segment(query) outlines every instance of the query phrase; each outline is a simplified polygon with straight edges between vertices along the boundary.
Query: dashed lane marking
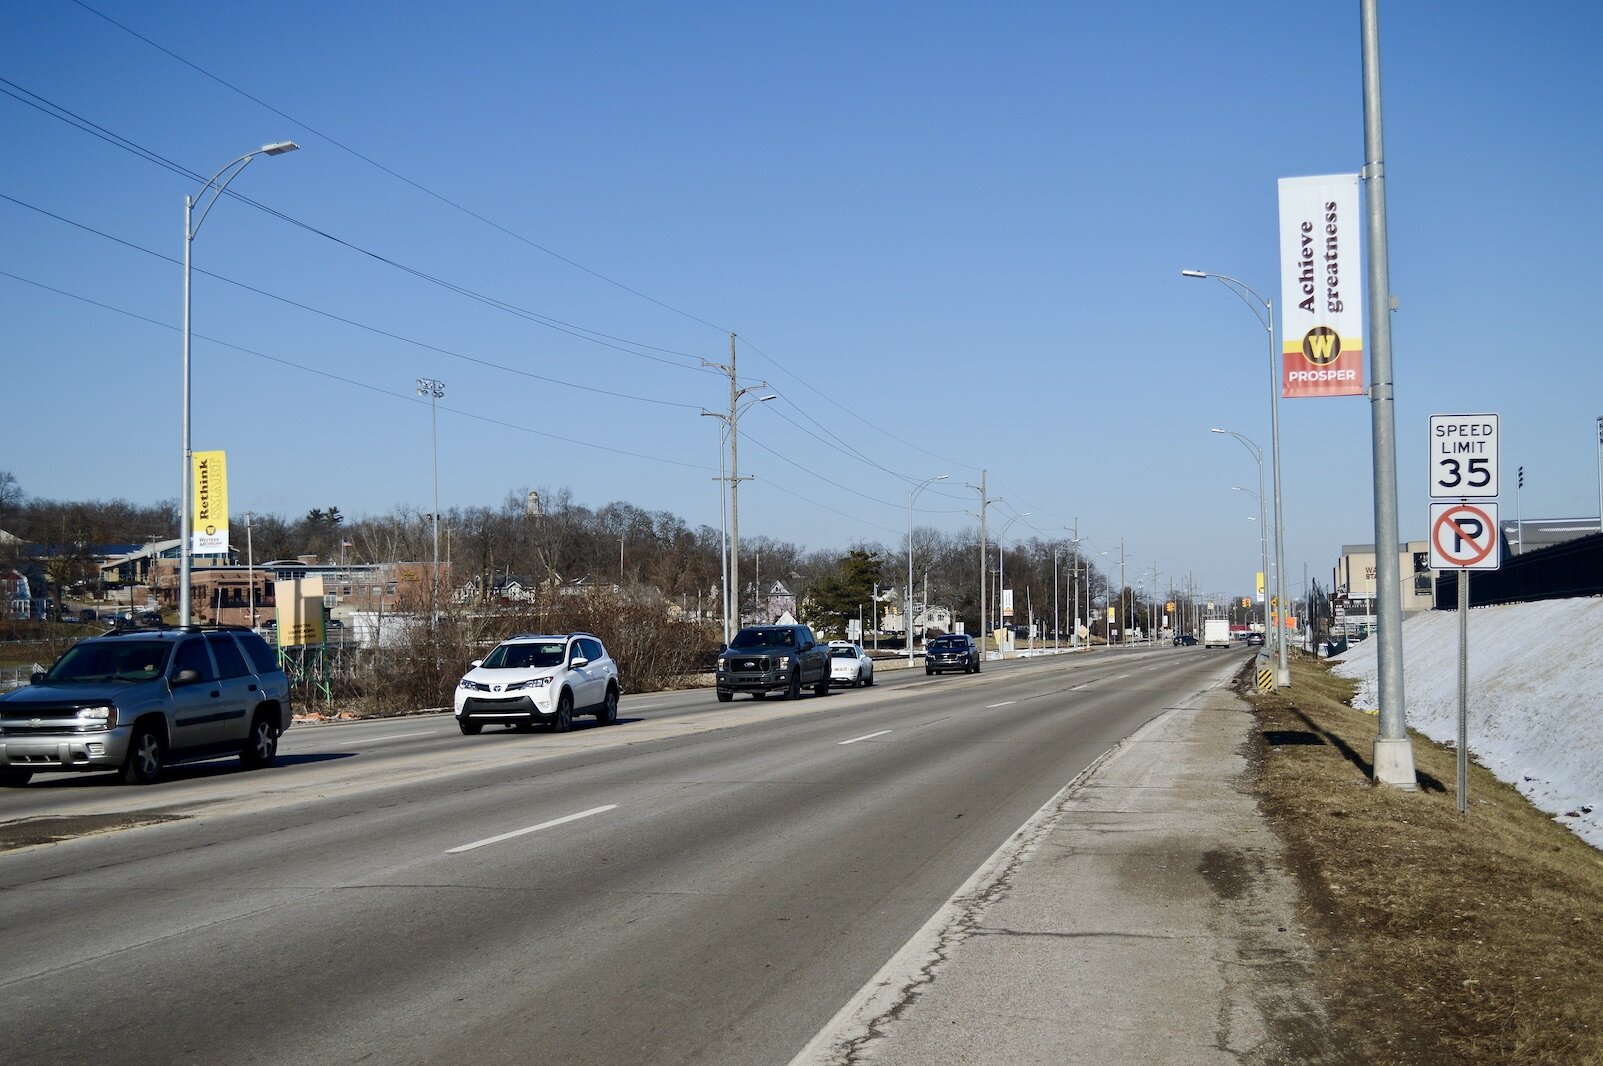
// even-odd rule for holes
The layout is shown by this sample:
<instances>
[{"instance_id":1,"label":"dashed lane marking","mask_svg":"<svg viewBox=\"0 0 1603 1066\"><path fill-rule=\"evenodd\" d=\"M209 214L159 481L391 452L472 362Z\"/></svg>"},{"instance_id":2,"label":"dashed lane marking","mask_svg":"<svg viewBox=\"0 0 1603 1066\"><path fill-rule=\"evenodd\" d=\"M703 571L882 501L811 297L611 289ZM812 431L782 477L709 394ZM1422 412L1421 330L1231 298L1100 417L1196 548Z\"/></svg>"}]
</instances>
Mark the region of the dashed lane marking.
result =
<instances>
[{"instance_id":1,"label":"dashed lane marking","mask_svg":"<svg viewBox=\"0 0 1603 1066\"><path fill-rule=\"evenodd\" d=\"M614 810L618 805L612 804L569 815L532 826L508 832L449 849L446 854L458 854L578 820Z\"/></svg>"},{"instance_id":2,"label":"dashed lane marking","mask_svg":"<svg viewBox=\"0 0 1603 1066\"><path fill-rule=\"evenodd\" d=\"M889 734L892 730L888 729L838 742L841 745L851 744Z\"/></svg>"}]
</instances>

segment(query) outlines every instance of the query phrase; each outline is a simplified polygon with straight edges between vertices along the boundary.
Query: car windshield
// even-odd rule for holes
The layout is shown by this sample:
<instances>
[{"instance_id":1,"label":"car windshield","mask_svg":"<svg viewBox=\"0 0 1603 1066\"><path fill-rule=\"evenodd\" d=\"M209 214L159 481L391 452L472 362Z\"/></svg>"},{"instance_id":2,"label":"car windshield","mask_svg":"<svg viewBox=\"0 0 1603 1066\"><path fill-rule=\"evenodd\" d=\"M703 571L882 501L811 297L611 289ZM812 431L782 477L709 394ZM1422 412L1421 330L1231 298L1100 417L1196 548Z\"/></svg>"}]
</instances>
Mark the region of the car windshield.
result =
<instances>
[{"instance_id":1,"label":"car windshield","mask_svg":"<svg viewBox=\"0 0 1603 1066\"><path fill-rule=\"evenodd\" d=\"M113 680L144 681L155 679L163 674L172 644L166 641L89 641L75 645L47 672L46 681L52 683L87 683Z\"/></svg>"},{"instance_id":2,"label":"car windshield","mask_svg":"<svg viewBox=\"0 0 1603 1066\"><path fill-rule=\"evenodd\" d=\"M737 649L748 648L787 648L795 646L795 636L793 630L786 628L748 628L738 632L730 646Z\"/></svg>"},{"instance_id":3,"label":"car windshield","mask_svg":"<svg viewBox=\"0 0 1603 1066\"><path fill-rule=\"evenodd\" d=\"M842 646L832 647L830 653L832 658L854 659L858 657L854 648L847 646L843 647Z\"/></svg>"},{"instance_id":4,"label":"car windshield","mask_svg":"<svg viewBox=\"0 0 1603 1066\"><path fill-rule=\"evenodd\" d=\"M497 646L482 663L482 668L495 669L519 669L559 667L564 662L565 642L559 640L547 642L527 642L507 643Z\"/></svg>"},{"instance_id":5,"label":"car windshield","mask_svg":"<svg viewBox=\"0 0 1603 1066\"><path fill-rule=\"evenodd\" d=\"M938 639L930 642L929 647L932 650L939 651L966 650L966 643L960 640L947 638L948 639Z\"/></svg>"}]
</instances>

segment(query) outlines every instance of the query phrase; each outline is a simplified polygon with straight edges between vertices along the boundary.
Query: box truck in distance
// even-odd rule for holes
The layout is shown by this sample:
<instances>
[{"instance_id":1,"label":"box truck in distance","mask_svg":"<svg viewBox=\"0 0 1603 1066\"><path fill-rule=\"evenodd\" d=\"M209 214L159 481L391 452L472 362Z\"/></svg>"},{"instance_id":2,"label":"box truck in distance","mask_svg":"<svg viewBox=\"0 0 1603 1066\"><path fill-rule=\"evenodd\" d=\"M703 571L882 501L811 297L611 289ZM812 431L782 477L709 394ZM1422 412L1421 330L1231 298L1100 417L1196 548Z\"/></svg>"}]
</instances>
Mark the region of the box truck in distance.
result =
<instances>
[{"instance_id":1,"label":"box truck in distance","mask_svg":"<svg viewBox=\"0 0 1603 1066\"><path fill-rule=\"evenodd\" d=\"M1229 648L1230 642L1229 621L1223 618L1209 618L1204 620L1203 642L1205 648Z\"/></svg>"}]
</instances>

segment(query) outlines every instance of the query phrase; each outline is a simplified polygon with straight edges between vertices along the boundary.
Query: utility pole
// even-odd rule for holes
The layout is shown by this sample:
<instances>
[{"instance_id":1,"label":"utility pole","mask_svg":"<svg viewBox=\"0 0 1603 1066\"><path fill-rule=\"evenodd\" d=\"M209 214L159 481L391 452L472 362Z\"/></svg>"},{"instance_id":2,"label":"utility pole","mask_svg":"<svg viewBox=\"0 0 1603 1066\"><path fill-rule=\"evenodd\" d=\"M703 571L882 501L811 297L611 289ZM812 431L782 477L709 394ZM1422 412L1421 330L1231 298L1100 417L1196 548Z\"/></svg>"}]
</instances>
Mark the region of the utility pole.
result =
<instances>
[{"instance_id":1,"label":"utility pole","mask_svg":"<svg viewBox=\"0 0 1603 1066\"><path fill-rule=\"evenodd\" d=\"M738 629L741 623L740 607L741 599L738 556L738 485L741 480L750 480L750 476L742 479L738 472L738 402L745 393L769 387L765 381L743 388L738 386L736 368L736 334L731 331L729 335L730 349L728 365L701 359L701 366L721 370L728 376L730 395L728 416L703 411L702 414L720 418L728 428L730 451L730 463L728 479L730 494L729 579L733 612L733 626ZM750 402L763 402L777 398L771 395Z\"/></svg>"},{"instance_id":2,"label":"utility pole","mask_svg":"<svg viewBox=\"0 0 1603 1066\"><path fill-rule=\"evenodd\" d=\"M966 485L979 493L980 501L979 521L980 525L980 587L980 633L979 637L981 654L983 660L986 635L987 611L987 538L986 515L989 504L995 502L988 497L987 488L987 471L982 469L981 485Z\"/></svg>"},{"instance_id":3,"label":"utility pole","mask_svg":"<svg viewBox=\"0 0 1603 1066\"><path fill-rule=\"evenodd\" d=\"M1362 75L1365 154L1363 176L1368 185L1366 223L1369 251L1367 296L1372 348L1370 397L1372 418L1377 624L1377 685L1380 705L1372 766L1375 780L1410 792L1417 788L1415 765L1406 726L1398 521L1394 381L1391 346L1388 234L1386 213L1377 0L1361 0Z\"/></svg>"}]
</instances>

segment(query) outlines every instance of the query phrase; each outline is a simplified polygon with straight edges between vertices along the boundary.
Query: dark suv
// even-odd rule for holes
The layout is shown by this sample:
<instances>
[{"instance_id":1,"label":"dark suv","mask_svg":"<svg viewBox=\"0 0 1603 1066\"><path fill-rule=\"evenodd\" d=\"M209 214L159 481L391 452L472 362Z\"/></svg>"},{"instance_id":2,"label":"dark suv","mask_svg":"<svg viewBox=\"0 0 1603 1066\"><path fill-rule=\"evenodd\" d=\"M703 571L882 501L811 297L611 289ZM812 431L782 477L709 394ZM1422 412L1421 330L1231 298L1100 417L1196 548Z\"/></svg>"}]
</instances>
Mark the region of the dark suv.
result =
<instances>
[{"instance_id":1,"label":"dark suv","mask_svg":"<svg viewBox=\"0 0 1603 1066\"><path fill-rule=\"evenodd\" d=\"M171 629L118 632L82 640L67 650L48 671L34 673L31 685L0 695L0 785L24 785L36 771L117 771L126 783L143 784L156 780L165 764L236 754L246 769L265 767L275 760L280 735L292 722L288 680L271 648L251 630L231 627L183 627Z\"/></svg>"},{"instance_id":2,"label":"dark suv","mask_svg":"<svg viewBox=\"0 0 1603 1066\"><path fill-rule=\"evenodd\" d=\"M979 673L981 668L980 651L973 637L966 634L950 634L934 638L925 645L925 667L927 676L959 669L964 673Z\"/></svg>"}]
</instances>

